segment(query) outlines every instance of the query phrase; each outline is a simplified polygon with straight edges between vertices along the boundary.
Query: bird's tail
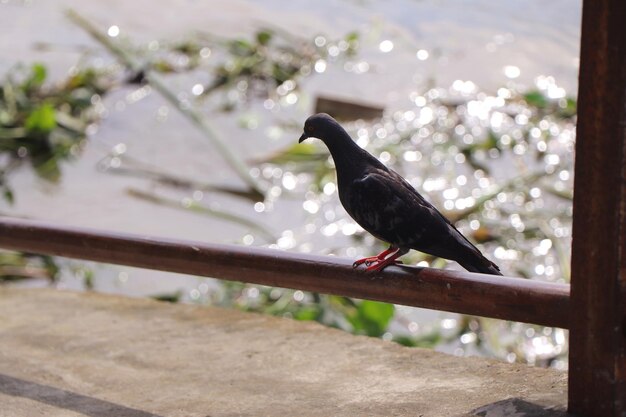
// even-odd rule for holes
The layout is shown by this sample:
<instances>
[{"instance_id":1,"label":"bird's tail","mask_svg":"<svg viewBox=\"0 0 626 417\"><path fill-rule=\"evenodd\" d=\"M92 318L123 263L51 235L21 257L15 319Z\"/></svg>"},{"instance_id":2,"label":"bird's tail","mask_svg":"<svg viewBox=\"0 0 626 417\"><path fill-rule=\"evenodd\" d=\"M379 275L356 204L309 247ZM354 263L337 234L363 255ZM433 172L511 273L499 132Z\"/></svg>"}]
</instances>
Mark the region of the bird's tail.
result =
<instances>
[{"instance_id":1,"label":"bird's tail","mask_svg":"<svg viewBox=\"0 0 626 417\"><path fill-rule=\"evenodd\" d=\"M477 259L470 262L467 261L459 262L462 267L471 272L474 272L486 274L496 275L503 276L498 266L484 257L481 259Z\"/></svg>"}]
</instances>

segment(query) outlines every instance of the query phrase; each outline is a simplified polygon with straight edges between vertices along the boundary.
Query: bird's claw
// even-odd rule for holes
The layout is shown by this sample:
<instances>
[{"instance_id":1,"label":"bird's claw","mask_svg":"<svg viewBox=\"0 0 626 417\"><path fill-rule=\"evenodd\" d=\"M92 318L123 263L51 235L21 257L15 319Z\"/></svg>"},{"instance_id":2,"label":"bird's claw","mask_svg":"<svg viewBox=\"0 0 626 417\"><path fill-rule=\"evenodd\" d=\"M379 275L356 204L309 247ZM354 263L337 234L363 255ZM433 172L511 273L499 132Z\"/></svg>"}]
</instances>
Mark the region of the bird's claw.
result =
<instances>
[{"instance_id":1,"label":"bird's claw","mask_svg":"<svg viewBox=\"0 0 626 417\"><path fill-rule=\"evenodd\" d=\"M377 263L372 262L373 265L367 267L365 271L380 271L386 267L393 264L397 265L401 265L403 264L401 261L397 260L382 260L378 262L375 262Z\"/></svg>"},{"instance_id":2,"label":"bird's claw","mask_svg":"<svg viewBox=\"0 0 626 417\"><path fill-rule=\"evenodd\" d=\"M364 264L369 267L372 263L379 262L380 260L376 257L367 257L369 258L364 258L356 260L353 264L352 267L356 269L359 265Z\"/></svg>"},{"instance_id":3,"label":"bird's claw","mask_svg":"<svg viewBox=\"0 0 626 417\"><path fill-rule=\"evenodd\" d=\"M366 271L376 271L381 270L387 266L393 264L399 265L403 264L400 260L396 260L382 259L377 258L375 259L360 259L354 262L352 266L356 268L362 264L365 264L366 268Z\"/></svg>"}]
</instances>

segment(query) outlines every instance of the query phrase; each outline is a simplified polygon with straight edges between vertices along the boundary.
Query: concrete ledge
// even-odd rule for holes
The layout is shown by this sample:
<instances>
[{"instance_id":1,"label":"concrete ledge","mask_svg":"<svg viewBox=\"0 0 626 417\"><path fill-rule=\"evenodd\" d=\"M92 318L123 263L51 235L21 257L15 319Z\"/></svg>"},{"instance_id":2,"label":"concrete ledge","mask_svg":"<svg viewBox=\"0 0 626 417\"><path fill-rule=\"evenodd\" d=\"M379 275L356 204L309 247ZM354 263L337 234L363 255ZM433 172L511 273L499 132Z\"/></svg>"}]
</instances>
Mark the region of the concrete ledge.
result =
<instances>
[{"instance_id":1,"label":"concrete ledge","mask_svg":"<svg viewBox=\"0 0 626 417\"><path fill-rule=\"evenodd\" d=\"M428 350L409 348L371 338L354 336L316 324L223 309L161 303L150 300L52 290L23 290L0 288L0 416L52 416L131 417L338 416L565 416L566 373L480 359L457 358Z\"/></svg>"}]
</instances>

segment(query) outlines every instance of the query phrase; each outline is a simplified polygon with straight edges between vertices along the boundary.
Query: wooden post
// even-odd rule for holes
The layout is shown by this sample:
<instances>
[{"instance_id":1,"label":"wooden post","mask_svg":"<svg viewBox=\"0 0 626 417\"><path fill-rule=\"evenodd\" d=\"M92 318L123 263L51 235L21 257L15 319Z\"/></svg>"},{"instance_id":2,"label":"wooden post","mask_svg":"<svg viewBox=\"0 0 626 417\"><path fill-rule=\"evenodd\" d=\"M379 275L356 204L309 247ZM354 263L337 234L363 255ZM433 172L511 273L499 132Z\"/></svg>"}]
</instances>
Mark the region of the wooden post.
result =
<instances>
[{"instance_id":1,"label":"wooden post","mask_svg":"<svg viewBox=\"0 0 626 417\"><path fill-rule=\"evenodd\" d=\"M592 417L626 417L626 84L626 0L585 0L583 7L575 177L571 291L572 315L570 325L569 394L569 412Z\"/></svg>"}]
</instances>

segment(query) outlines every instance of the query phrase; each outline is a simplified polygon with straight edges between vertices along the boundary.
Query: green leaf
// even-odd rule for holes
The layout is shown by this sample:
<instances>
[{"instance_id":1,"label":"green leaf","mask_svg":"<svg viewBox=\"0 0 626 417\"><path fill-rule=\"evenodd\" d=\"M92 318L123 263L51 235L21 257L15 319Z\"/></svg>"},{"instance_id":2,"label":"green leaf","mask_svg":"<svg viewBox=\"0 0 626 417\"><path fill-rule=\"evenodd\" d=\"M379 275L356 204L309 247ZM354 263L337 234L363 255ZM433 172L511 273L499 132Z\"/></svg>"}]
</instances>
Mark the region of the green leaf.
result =
<instances>
[{"instance_id":1,"label":"green leaf","mask_svg":"<svg viewBox=\"0 0 626 417\"><path fill-rule=\"evenodd\" d=\"M353 326L356 332L363 332L369 336L380 337L386 330L388 325L394 314L395 309L393 304L364 300L359 303L355 312L348 319Z\"/></svg>"},{"instance_id":2,"label":"green leaf","mask_svg":"<svg viewBox=\"0 0 626 417\"><path fill-rule=\"evenodd\" d=\"M531 91L527 93L523 96L525 100L529 105L542 109L548 105L548 101L546 97L540 91Z\"/></svg>"},{"instance_id":3,"label":"green leaf","mask_svg":"<svg viewBox=\"0 0 626 417\"><path fill-rule=\"evenodd\" d=\"M499 138L495 133L493 130L489 129L488 134L486 139L481 143L480 148L487 150L496 149L500 150L499 142Z\"/></svg>"},{"instance_id":4,"label":"green leaf","mask_svg":"<svg viewBox=\"0 0 626 417\"><path fill-rule=\"evenodd\" d=\"M43 133L48 133L57 127L55 109L50 103L45 103L38 107L31 112L26 120L25 126L28 130Z\"/></svg>"},{"instance_id":5,"label":"green leaf","mask_svg":"<svg viewBox=\"0 0 626 417\"><path fill-rule=\"evenodd\" d=\"M180 300L182 296L182 291L175 291L177 292L152 295L150 298L154 299L154 300L172 303L178 303Z\"/></svg>"},{"instance_id":6,"label":"green leaf","mask_svg":"<svg viewBox=\"0 0 626 417\"><path fill-rule=\"evenodd\" d=\"M278 164L284 164L290 162L296 162L309 161L316 159L327 159L327 153L321 151L319 147L312 143L296 143L282 150L281 150L265 159L260 162L266 162Z\"/></svg>"},{"instance_id":7,"label":"green leaf","mask_svg":"<svg viewBox=\"0 0 626 417\"><path fill-rule=\"evenodd\" d=\"M87 290L93 290L94 288L94 275L93 271L89 270L85 270L84 273L84 277L83 281L84 285Z\"/></svg>"},{"instance_id":8,"label":"green leaf","mask_svg":"<svg viewBox=\"0 0 626 417\"><path fill-rule=\"evenodd\" d=\"M14 194L12 190L10 188L6 187L5 187L3 191L3 196L6 202L7 201L11 206L14 202Z\"/></svg>"},{"instance_id":9,"label":"green leaf","mask_svg":"<svg viewBox=\"0 0 626 417\"><path fill-rule=\"evenodd\" d=\"M42 84L45 80L47 76L47 72L46 68L43 64L39 63L35 63L32 67L32 73L31 77L29 81L34 85L38 86Z\"/></svg>"},{"instance_id":10,"label":"green leaf","mask_svg":"<svg viewBox=\"0 0 626 417\"><path fill-rule=\"evenodd\" d=\"M393 304L374 301L364 300L359 304L358 309L359 314L365 319L369 320L378 324L381 328L386 329L387 326L394 314L395 309Z\"/></svg>"},{"instance_id":11,"label":"green leaf","mask_svg":"<svg viewBox=\"0 0 626 417\"><path fill-rule=\"evenodd\" d=\"M320 314L319 308L316 306L312 306L308 307L305 307L298 310L293 313L293 318L297 320L304 321L310 321L317 320Z\"/></svg>"},{"instance_id":12,"label":"green leaf","mask_svg":"<svg viewBox=\"0 0 626 417\"><path fill-rule=\"evenodd\" d=\"M56 261L54 257L46 255L38 255L40 258L42 263L48 274L51 281L57 281L59 276L60 268Z\"/></svg>"},{"instance_id":13,"label":"green leaf","mask_svg":"<svg viewBox=\"0 0 626 417\"><path fill-rule=\"evenodd\" d=\"M52 182L58 182L61 176L61 172L57 157L52 156L52 157L45 159L39 158L35 158L31 161L34 167L36 172L40 177Z\"/></svg>"},{"instance_id":14,"label":"green leaf","mask_svg":"<svg viewBox=\"0 0 626 417\"><path fill-rule=\"evenodd\" d=\"M31 90L41 86L45 80L47 76L47 71L45 65L38 63L34 63L31 68L31 72L30 76L26 79L22 85L22 88L26 90Z\"/></svg>"},{"instance_id":15,"label":"green leaf","mask_svg":"<svg viewBox=\"0 0 626 417\"><path fill-rule=\"evenodd\" d=\"M251 43L244 39L236 39L231 41L230 45L231 53L236 56L247 56L253 53L254 49Z\"/></svg>"},{"instance_id":16,"label":"green leaf","mask_svg":"<svg viewBox=\"0 0 626 417\"><path fill-rule=\"evenodd\" d=\"M359 33L357 32L351 32L346 35L345 40L348 42L353 42L358 41L359 37Z\"/></svg>"},{"instance_id":17,"label":"green leaf","mask_svg":"<svg viewBox=\"0 0 626 417\"><path fill-rule=\"evenodd\" d=\"M566 104L565 108L559 108L558 115L562 118L570 118L576 115L577 109L577 101L571 98L567 98L566 100Z\"/></svg>"},{"instance_id":18,"label":"green leaf","mask_svg":"<svg viewBox=\"0 0 626 417\"><path fill-rule=\"evenodd\" d=\"M416 340L408 336L394 336L393 341L401 345L408 347L413 347L417 346L417 344Z\"/></svg>"},{"instance_id":19,"label":"green leaf","mask_svg":"<svg viewBox=\"0 0 626 417\"><path fill-rule=\"evenodd\" d=\"M257 42L261 45L267 45L270 41L273 35L272 32L271 32L267 30L263 30L256 33Z\"/></svg>"}]
</instances>

